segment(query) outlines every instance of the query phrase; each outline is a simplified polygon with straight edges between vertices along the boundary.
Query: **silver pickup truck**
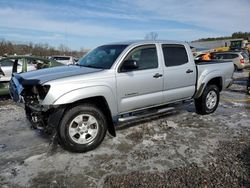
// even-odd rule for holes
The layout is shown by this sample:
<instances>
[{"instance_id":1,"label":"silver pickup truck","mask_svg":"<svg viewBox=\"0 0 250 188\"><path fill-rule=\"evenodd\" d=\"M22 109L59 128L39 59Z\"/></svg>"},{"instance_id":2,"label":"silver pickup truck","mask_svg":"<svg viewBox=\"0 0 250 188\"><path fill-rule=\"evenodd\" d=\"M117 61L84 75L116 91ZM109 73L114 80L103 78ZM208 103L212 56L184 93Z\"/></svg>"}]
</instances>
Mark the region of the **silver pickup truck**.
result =
<instances>
[{"instance_id":1,"label":"silver pickup truck","mask_svg":"<svg viewBox=\"0 0 250 188\"><path fill-rule=\"evenodd\" d=\"M10 92L14 101L24 104L27 117L35 127L42 128L46 130L53 129L57 131L60 143L66 149L77 152L83 152L91 150L97 147L103 140L107 131L115 137L115 126L121 122L132 120L141 117L163 112L167 104L185 100L194 99L197 113L202 114L209 114L215 111L219 102L219 92L231 85L234 67L233 62L203 62L195 63L190 48L187 43L171 41L132 41L125 42L115 43L98 47L80 59L78 64L67 66L51 68L19 74L14 74L10 83Z\"/></svg>"}]
</instances>

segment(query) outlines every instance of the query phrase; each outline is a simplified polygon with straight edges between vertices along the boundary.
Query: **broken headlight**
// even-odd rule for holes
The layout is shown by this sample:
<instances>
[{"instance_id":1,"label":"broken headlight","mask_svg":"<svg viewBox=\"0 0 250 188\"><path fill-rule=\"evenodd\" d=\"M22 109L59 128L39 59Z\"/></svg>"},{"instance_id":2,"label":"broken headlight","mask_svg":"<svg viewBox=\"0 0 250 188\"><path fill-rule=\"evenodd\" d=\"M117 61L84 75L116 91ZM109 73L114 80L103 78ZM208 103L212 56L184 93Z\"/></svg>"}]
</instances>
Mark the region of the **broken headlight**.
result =
<instances>
[{"instance_id":1,"label":"broken headlight","mask_svg":"<svg viewBox=\"0 0 250 188\"><path fill-rule=\"evenodd\" d=\"M33 87L32 90L33 93L38 95L41 100L43 100L46 96L50 88L50 85L37 85Z\"/></svg>"}]
</instances>

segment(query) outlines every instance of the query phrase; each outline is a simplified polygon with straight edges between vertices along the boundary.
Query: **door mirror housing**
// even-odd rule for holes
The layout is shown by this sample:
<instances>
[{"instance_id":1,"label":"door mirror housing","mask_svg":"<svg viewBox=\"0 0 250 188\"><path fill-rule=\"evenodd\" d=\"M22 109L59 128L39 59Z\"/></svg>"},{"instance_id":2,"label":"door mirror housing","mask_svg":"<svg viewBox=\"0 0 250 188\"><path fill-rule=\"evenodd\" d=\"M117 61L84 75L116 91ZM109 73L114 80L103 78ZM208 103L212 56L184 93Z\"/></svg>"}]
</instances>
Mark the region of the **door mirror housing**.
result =
<instances>
[{"instance_id":1,"label":"door mirror housing","mask_svg":"<svg viewBox=\"0 0 250 188\"><path fill-rule=\"evenodd\" d=\"M121 72L126 72L138 69L138 62L135 60L125 60L123 63L122 67L121 68Z\"/></svg>"}]
</instances>

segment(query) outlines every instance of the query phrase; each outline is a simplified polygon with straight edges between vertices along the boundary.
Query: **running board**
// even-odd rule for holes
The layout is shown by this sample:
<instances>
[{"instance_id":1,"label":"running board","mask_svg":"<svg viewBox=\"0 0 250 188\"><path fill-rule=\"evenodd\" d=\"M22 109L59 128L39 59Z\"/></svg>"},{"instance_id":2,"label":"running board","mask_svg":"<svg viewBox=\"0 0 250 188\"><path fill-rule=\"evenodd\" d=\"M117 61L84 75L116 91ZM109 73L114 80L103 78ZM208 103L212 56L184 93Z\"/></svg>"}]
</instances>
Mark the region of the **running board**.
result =
<instances>
[{"instance_id":1,"label":"running board","mask_svg":"<svg viewBox=\"0 0 250 188\"><path fill-rule=\"evenodd\" d=\"M167 107L169 108L165 108L159 109L155 112L151 112L140 115L134 115L126 117L122 117L118 118L118 122L122 123L125 122L134 120L147 117L152 116L163 113L174 110L176 108L172 107Z\"/></svg>"}]
</instances>

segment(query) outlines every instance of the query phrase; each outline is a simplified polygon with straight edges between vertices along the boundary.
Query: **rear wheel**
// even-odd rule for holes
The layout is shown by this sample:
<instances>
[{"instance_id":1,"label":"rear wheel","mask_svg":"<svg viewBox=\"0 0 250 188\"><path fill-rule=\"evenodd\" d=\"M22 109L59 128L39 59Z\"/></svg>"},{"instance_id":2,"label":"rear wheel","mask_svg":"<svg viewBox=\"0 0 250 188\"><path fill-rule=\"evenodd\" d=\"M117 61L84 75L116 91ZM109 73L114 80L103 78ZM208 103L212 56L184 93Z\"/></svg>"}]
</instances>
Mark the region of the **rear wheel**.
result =
<instances>
[{"instance_id":1,"label":"rear wheel","mask_svg":"<svg viewBox=\"0 0 250 188\"><path fill-rule=\"evenodd\" d=\"M90 104L84 104L82 105L76 106L68 110L65 114L62 120L58 130L60 142L65 149L76 152L85 152L93 149L100 145L104 138L107 130L107 122L105 117L101 110L94 105Z\"/></svg>"},{"instance_id":2,"label":"rear wheel","mask_svg":"<svg viewBox=\"0 0 250 188\"><path fill-rule=\"evenodd\" d=\"M198 114L202 114L203 115L212 113L217 109L219 102L219 96L220 98L219 92L219 88L215 85L208 85L204 90L201 96L197 99L195 99L195 103L196 111Z\"/></svg>"}]
</instances>

